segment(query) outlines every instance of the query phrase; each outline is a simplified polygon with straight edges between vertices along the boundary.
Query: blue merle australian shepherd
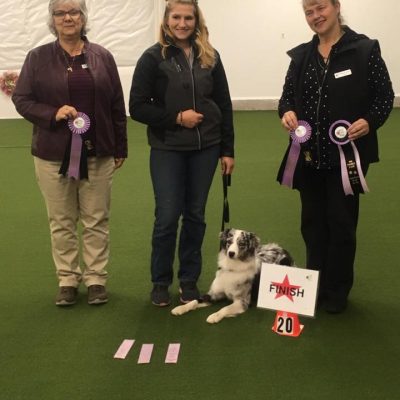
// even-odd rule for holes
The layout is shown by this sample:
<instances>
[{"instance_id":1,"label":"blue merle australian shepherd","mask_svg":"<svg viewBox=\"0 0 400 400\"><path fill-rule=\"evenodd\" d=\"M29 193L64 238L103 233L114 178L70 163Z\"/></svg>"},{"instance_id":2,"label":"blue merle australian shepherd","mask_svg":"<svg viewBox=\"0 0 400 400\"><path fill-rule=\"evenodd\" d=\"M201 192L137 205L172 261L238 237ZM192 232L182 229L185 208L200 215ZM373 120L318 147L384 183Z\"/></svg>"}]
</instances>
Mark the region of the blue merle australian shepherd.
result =
<instances>
[{"instance_id":1,"label":"blue merle australian shepherd","mask_svg":"<svg viewBox=\"0 0 400 400\"><path fill-rule=\"evenodd\" d=\"M208 316L207 323L217 323L226 317L233 317L246 311L250 304L251 300L256 298L258 293L259 277L262 262L290 266L294 265L294 261L288 252L275 243L270 243L263 245L260 244L260 240L254 233L236 229L227 229L220 233L221 249L218 256L218 267L215 278L207 294L198 299L183 305L176 307L171 311L173 315L181 315L198 308L208 306L214 302L224 299L230 299L232 303L222 308L218 311Z\"/></svg>"}]
</instances>

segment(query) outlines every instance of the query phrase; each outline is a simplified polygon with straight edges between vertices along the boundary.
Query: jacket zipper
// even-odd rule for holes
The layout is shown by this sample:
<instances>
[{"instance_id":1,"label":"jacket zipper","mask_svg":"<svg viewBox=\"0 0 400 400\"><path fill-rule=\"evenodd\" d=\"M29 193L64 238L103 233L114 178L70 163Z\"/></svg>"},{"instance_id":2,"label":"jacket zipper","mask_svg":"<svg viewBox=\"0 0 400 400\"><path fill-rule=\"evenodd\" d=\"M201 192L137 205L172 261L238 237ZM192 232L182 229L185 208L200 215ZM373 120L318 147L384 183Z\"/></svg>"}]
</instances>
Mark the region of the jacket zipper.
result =
<instances>
[{"instance_id":1,"label":"jacket zipper","mask_svg":"<svg viewBox=\"0 0 400 400\"><path fill-rule=\"evenodd\" d=\"M327 74L330 64L330 55L329 54L327 63L325 67L324 72L321 83L320 82L318 74L318 70L316 68L316 73L318 85L318 99L316 115L316 139L317 155L318 161L317 165L317 169L320 169L321 165L320 142L320 108L323 89Z\"/></svg>"},{"instance_id":2,"label":"jacket zipper","mask_svg":"<svg viewBox=\"0 0 400 400\"><path fill-rule=\"evenodd\" d=\"M193 108L196 112L196 107L195 90L195 86L194 73L193 68L190 62L183 49L180 50L182 51L189 68L191 76L192 86L193 89L192 92ZM197 125L195 128L197 133L198 139L198 149L201 150L201 137L199 129Z\"/></svg>"}]
</instances>

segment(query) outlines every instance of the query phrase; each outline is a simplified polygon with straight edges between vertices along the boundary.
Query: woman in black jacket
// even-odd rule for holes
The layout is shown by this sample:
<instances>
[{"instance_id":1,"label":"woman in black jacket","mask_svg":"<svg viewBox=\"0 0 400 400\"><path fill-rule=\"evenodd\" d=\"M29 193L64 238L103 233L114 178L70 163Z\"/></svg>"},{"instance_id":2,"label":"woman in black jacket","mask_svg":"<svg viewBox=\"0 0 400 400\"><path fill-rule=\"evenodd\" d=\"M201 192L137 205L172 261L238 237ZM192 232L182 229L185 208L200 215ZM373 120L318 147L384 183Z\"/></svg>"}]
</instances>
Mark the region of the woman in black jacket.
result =
<instances>
[{"instance_id":1,"label":"woman in black jacket","mask_svg":"<svg viewBox=\"0 0 400 400\"><path fill-rule=\"evenodd\" d=\"M178 278L180 282L181 301L186 302L198 298L199 294L196 284L201 272L201 248L206 226L204 221L206 203L215 170L220 158L223 174L231 174L234 164L234 136L231 99L223 66L218 53L210 45L203 16L195 0L168 0L160 31L159 42L147 49L138 61L133 77L129 106L131 118L148 125L148 141L151 148L150 167L156 206L152 240L151 273L153 285L151 299L154 305L165 306L171 302L168 288L173 280L173 266L179 220L182 216L178 250L179 264Z\"/></svg>"},{"instance_id":2,"label":"woman in black jacket","mask_svg":"<svg viewBox=\"0 0 400 400\"><path fill-rule=\"evenodd\" d=\"M279 105L279 113L282 124L290 133L290 143L277 177L280 183L299 190L302 204L301 229L306 246L308 268L320 270L319 302L328 312L339 313L346 309L348 296L353 284L353 269L356 247L356 232L359 208L359 194L368 191L365 177L369 164L378 161L377 129L386 121L392 108L394 95L389 75L380 53L379 43L353 31L342 23L340 12L339 0L302 0L307 23L315 33L313 40L288 51L291 60Z\"/></svg>"}]
</instances>

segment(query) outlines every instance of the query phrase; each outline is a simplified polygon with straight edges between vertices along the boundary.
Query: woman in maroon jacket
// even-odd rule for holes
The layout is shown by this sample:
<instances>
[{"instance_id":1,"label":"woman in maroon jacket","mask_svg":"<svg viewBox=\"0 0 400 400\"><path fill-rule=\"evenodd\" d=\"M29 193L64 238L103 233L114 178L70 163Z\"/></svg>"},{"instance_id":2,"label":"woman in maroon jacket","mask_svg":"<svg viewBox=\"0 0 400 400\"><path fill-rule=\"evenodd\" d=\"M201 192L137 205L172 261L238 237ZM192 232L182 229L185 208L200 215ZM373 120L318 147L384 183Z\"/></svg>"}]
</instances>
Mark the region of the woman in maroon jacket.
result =
<instances>
[{"instance_id":1,"label":"woman in maroon jacket","mask_svg":"<svg viewBox=\"0 0 400 400\"><path fill-rule=\"evenodd\" d=\"M32 152L37 180L46 204L50 226L53 257L59 282L59 288L55 305L66 306L76 303L79 285L82 280L88 288L88 304L101 304L109 301L105 287L107 278L106 266L109 258L109 216L111 187L114 170L122 166L127 154L126 115L122 89L116 65L112 55L100 46L89 42L85 36L88 15L85 0L50 0L48 26L58 39L54 42L38 47L29 52L23 65L13 98L17 111L33 125ZM79 257L79 239L77 223L80 218L82 226L82 257L85 268L81 268Z\"/></svg>"}]
</instances>

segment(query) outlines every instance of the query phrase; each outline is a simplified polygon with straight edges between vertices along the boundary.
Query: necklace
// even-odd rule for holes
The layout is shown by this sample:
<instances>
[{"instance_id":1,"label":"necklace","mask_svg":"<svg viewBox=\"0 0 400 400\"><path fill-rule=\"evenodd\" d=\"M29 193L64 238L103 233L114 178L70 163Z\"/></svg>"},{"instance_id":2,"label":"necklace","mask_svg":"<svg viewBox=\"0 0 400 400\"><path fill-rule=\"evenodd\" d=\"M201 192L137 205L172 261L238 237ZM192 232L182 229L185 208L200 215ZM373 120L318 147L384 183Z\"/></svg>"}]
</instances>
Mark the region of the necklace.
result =
<instances>
[{"instance_id":1,"label":"necklace","mask_svg":"<svg viewBox=\"0 0 400 400\"><path fill-rule=\"evenodd\" d=\"M76 55L72 56L72 60L70 64L65 50L63 50L63 55L67 65L67 71L69 72L73 72L74 63L75 59L81 52L80 53L81 48L81 44L80 42L76 50L72 51L72 54L76 53L74 54Z\"/></svg>"},{"instance_id":2,"label":"necklace","mask_svg":"<svg viewBox=\"0 0 400 400\"><path fill-rule=\"evenodd\" d=\"M320 54L326 65L329 63L330 56L332 51L332 49L340 40L345 33L345 31L341 30L338 37L335 40L321 44L321 40L318 46L318 53ZM325 57L326 53L328 55ZM329 52L326 51L329 50ZM330 45L328 44L331 43Z\"/></svg>"},{"instance_id":3,"label":"necklace","mask_svg":"<svg viewBox=\"0 0 400 400\"><path fill-rule=\"evenodd\" d=\"M330 53L329 56L325 58L325 57L319 55L321 54L317 53L316 57L318 66L325 72L326 69L328 68L330 60ZM322 62L320 61L323 60Z\"/></svg>"},{"instance_id":4,"label":"necklace","mask_svg":"<svg viewBox=\"0 0 400 400\"><path fill-rule=\"evenodd\" d=\"M67 57L64 51L63 53L67 66L67 71L69 72L73 72L73 68L76 55L72 57L72 61L70 64Z\"/></svg>"}]
</instances>

